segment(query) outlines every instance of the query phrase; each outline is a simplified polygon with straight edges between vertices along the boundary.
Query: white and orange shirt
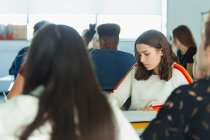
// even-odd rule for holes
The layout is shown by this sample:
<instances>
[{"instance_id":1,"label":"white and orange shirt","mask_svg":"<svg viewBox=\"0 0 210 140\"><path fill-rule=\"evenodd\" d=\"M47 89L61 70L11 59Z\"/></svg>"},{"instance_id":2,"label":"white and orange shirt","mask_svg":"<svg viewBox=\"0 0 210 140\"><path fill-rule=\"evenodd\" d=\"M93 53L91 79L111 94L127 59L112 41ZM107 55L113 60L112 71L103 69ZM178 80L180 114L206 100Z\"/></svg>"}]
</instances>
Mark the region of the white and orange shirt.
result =
<instances>
[{"instance_id":1,"label":"white and orange shirt","mask_svg":"<svg viewBox=\"0 0 210 140\"><path fill-rule=\"evenodd\" d=\"M152 106L161 105L163 104L174 89L181 85L188 84L192 83L192 79L185 69L180 65L175 63L172 66L172 77L168 81L162 80L160 79L159 75L151 75L148 80L136 80L135 77L134 78L137 69L137 65L135 64L117 86L111 95L113 97L118 101L118 105L121 107L129 97L130 95L131 97L131 105L129 109L131 110L135 110L139 108L143 108L148 106Z\"/></svg>"}]
</instances>

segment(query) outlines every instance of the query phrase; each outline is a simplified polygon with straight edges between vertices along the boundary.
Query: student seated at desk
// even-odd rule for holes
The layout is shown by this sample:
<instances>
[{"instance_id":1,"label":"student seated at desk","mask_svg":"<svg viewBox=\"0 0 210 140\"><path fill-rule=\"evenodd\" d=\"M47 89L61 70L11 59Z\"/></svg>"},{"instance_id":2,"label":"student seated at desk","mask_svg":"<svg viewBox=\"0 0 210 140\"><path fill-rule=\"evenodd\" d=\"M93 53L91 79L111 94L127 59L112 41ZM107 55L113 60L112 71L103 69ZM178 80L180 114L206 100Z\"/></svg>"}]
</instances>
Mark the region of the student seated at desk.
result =
<instances>
[{"instance_id":1,"label":"student seated at desk","mask_svg":"<svg viewBox=\"0 0 210 140\"><path fill-rule=\"evenodd\" d=\"M201 45L199 48L199 56L198 67L201 71L207 75L207 77L197 81L190 85L182 86L173 91L167 100L163 108L161 108L156 118L152 121L148 127L141 136L143 140L153 140L151 139L160 140L210 140L210 80L209 76L210 72L210 16L209 19L206 23L203 40Z\"/></svg>"},{"instance_id":2,"label":"student seated at desk","mask_svg":"<svg viewBox=\"0 0 210 140\"><path fill-rule=\"evenodd\" d=\"M136 60L138 64L135 64L115 89L111 95L118 100L119 106L122 106L131 95L131 103L130 110L154 110L151 106L156 105L162 105L168 97L173 90L177 87L181 85L192 83L192 79L183 67L176 63L177 58L173 52L169 43L165 37L161 32L154 30L150 30L145 32L136 40L134 50L135 48L135 54Z\"/></svg>"},{"instance_id":3,"label":"student seated at desk","mask_svg":"<svg viewBox=\"0 0 210 140\"><path fill-rule=\"evenodd\" d=\"M177 50L177 54L179 61L179 63L188 71L191 76L192 74L193 57L196 53L197 49L196 44L194 40L193 36L190 30L187 26L183 25L181 25L173 29L172 33L173 41L172 41L174 46L179 50Z\"/></svg>"},{"instance_id":4,"label":"student seated at desk","mask_svg":"<svg viewBox=\"0 0 210 140\"><path fill-rule=\"evenodd\" d=\"M138 140L139 138L128 121L125 118L122 113L116 105L115 101L109 99L103 93L98 85L96 78L94 74L90 60L83 41L79 34L76 30L68 26L62 25L49 24L42 28L35 36L32 41L27 59L25 64L24 73L25 82L23 90L23 95L17 96L13 98L6 103L0 106L0 140ZM100 112L106 112L104 114Z\"/></svg>"},{"instance_id":5,"label":"student seated at desk","mask_svg":"<svg viewBox=\"0 0 210 140\"><path fill-rule=\"evenodd\" d=\"M15 59L10 69L10 71L14 71L15 81L7 97L10 99L11 98L14 96L20 95L22 93L24 84L24 77L23 73L24 69L24 62L26 58L28 53L29 47L25 47L20 53L19 55L19 52ZM34 30L33 35L34 35L44 26L50 23L46 21L41 21L39 22L34 25Z\"/></svg>"},{"instance_id":6,"label":"student seated at desk","mask_svg":"<svg viewBox=\"0 0 210 140\"><path fill-rule=\"evenodd\" d=\"M29 47L28 46L23 48L18 52L18 53L14 60L13 61L13 62L9 70L9 74L12 75L14 75L15 80L16 79L20 68L21 68L23 62L24 62L28 52ZM37 23L36 23L33 28L34 29L33 33L35 36L35 34L40 28L49 23L50 22L45 21L41 21Z\"/></svg>"}]
</instances>

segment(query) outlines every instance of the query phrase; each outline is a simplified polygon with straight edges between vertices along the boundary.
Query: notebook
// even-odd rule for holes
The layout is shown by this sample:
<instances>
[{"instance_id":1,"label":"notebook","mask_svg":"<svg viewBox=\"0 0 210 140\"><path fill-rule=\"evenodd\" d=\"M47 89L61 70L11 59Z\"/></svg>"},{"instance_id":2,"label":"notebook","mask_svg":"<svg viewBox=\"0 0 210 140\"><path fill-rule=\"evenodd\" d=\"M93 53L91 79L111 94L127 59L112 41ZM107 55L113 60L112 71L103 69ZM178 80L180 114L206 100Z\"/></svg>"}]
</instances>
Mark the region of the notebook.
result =
<instances>
[{"instance_id":1,"label":"notebook","mask_svg":"<svg viewBox=\"0 0 210 140\"><path fill-rule=\"evenodd\" d=\"M157 111L125 111L123 112L125 116L129 121L130 122L149 122L155 118L157 114Z\"/></svg>"}]
</instances>

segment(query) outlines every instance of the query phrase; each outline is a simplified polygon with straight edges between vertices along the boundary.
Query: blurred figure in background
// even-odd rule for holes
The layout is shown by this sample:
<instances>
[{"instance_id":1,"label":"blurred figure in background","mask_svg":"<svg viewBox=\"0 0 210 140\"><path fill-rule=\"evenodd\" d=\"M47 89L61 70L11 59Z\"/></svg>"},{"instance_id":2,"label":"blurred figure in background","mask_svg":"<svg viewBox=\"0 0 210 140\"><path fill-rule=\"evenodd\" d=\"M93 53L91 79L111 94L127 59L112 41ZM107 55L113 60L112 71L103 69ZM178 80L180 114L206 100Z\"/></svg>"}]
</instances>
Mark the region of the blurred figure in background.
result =
<instances>
[{"instance_id":1,"label":"blurred figure in background","mask_svg":"<svg viewBox=\"0 0 210 140\"><path fill-rule=\"evenodd\" d=\"M29 46L22 48L18 53L13 62L9 70L9 74L12 75L14 75L15 80L18 74L18 72L21 66L24 61L28 51ZM39 22L34 25L34 29L33 34L34 34L44 25L48 23L47 21L41 21Z\"/></svg>"},{"instance_id":2,"label":"blurred figure in background","mask_svg":"<svg viewBox=\"0 0 210 140\"><path fill-rule=\"evenodd\" d=\"M177 55L180 63L188 72L192 77L192 70L193 60L194 62L193 57L196 53L197 49L195 41L192 34L190 30L187 26L183 25L179 25L181 26L176 27L172 32L173 43L176 48L178 49L177 51Z\"/></svg>"},{"instance_id":3,"label":"blurred figure in background","mask_svg":"<svg viewBox=\"0 0 210 140\"><path fill-rule=\"evenodd\" d=\"M99 49L99 45L97 40L97 36L95 28L96 28L96 24L89 24L89 29L85 29L82 34L83 39L87 48L89 51L89 52L93 50L91 49Z\"/></svg>"},{"instance_id":4,"label":"blurred figure in background","mask_svg":"<svg viewBox=\"0 0 210 140\"><path fill-rule=\"evenodd\" d=\"M200 54L196 53L193 58L194 59L193 68L193 77L194 81L201 79L207 76L204 72L199 69L199 65L200 61L199 55Z\"/></svg>"},{"instance_id":5,"label":"blurred figure in background","mask_svg":"<svg viewBox=\"0 0 210 140\"><path fill-rule=\"evenodd\" d=\"M25 79L24 78L24 62L27 56L29 47L27 47L23 48L20 52L21 52L21 55L18 54L15 59L13 63L15 64L13 65L12 65L10 69L13 69L14 68L16 72L14 74L18 71L17 76L13 85L8 95L6 96L9 98L13 97L14 96L18 95L22 93ZM36 33L44 26L50 23L46 21L41 21L37 23L34 26L34 33L33 31L34 37Z\"/></svg>"}]
</instances>

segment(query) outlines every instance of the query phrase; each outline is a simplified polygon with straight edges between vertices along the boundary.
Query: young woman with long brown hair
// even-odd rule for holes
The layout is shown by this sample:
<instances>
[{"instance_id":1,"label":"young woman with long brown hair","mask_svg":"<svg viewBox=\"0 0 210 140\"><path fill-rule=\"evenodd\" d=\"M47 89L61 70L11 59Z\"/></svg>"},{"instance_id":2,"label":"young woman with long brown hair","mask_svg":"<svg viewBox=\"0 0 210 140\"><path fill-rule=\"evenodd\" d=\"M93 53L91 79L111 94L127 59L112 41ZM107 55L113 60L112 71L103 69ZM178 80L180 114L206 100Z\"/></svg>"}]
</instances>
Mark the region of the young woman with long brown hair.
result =
<instances>
[{"instance_id":1,"label":"young woman with long brown hair","mask_svg":"<svg viewBox=\"0 0 210 140\"><path fill-rule=\"evenodd\" d=\"M35 36L32 41L27 59L25 65L24 73L25 81L23 92L23 95L17 96L13 98L6 103L0 106L0 139L23 140L96 140L137 140L138 137L133 129L123 116L119 109L115 107L113 102L108 100L99 87L97 82L83 41L79 34L72 28L68 26L49 24L40 30Z\"/></svg>"}]
</instances>

